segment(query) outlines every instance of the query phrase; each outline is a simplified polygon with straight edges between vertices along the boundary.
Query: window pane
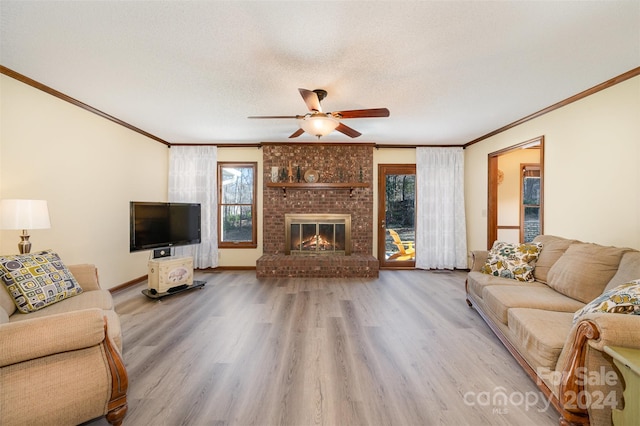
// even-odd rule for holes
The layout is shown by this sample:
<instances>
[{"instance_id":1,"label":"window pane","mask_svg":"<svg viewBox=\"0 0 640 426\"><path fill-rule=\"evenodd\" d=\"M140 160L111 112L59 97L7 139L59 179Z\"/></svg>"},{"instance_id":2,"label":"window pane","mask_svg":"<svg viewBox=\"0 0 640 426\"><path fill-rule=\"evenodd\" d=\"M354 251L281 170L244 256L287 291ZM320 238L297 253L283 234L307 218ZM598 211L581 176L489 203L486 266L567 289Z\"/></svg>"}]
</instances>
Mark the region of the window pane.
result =
<instances>
[{"instance_id":1,"label":"window pane","mask_svg":"<svg viewBox=\"0 0 640 426\"><path fill-rule=\"evenodd\" d=\"M524 242L527 243L533 241L534 238L540 234L540 207L524 207Z\"/></svg>"},{"instance_id":2,"label":"window pane","mask_svg":"<svg viewBox=\"0 0 640 426\"><path fill-rule=\"evenodd\" d=\"M226 166L222 168L222 198L220 202L223 204L253 204L253 183L254 179L252 167L230 167Z\"/></svg>"},{"instance_id":3,"label":"window pane","mask_svg":"<svg viewBox=\"0 0 640 426\"><path fill-rule=\"evenodd\" d=\"M252 206L228 206L221 206L221 219L222 231L221 233L222 241L232 241L251 242L253 237L252 220Z\"/></svg>"},{"instance_id":4,"label":"window pane","mask_svg":"<svg viewBox=\"0 0 640 426\"><path fill-rule=\"evenodd\" d=\"M257 163L233 162L218 162L218 200L219 208L218 227L219 231L218 244L220 248L255 248L257 244L256 198L255 200L257 174L256 176Z\"/></svg>"},{"instance_id":5,"label":"window pane","mask_svg":"<svg viewBox=\"0 0 640 426\"><path fill-rule=\"evenodd\" d=\"M525 177L523 181L523 205L534 205L536 206L540 204L540 177Z\"/></svg>"},{"instance_id":6,"label":"window pane","mask_svg":"<svg viewBox=\"0 0 640 426\"><path fill-rule=\"evenodd\" d=\"M386 261L404 261L413 260L415 255L415 248L414 244L415 236L415 180L416 176L413 174L387 174L385 184L385 202L386 200L385 208L386 214L385 221L387 230L385 242ZM396 236L392 235L395 231Z\"/></svg>"}]
</instances>

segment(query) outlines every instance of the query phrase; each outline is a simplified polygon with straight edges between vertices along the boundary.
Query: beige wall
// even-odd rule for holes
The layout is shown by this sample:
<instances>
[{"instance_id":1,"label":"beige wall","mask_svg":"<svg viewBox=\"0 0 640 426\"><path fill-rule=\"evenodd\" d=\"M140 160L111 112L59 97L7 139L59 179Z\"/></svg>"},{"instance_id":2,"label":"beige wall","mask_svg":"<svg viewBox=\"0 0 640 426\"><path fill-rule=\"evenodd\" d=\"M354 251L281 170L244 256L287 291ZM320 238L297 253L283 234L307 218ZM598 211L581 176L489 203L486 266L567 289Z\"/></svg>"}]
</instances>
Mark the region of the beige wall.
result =
<instances>
[{"instance_id":1,"label":"beige wall","mask_svg":"<svg viewBox=\"0 0 640 426\"><path fill-rule=\"evenodd\" d=\"M102 287L109 288L147 274L148 252L129 253L129 200L166 200L167 189L168 147L6 76L0 75L1 126L0 131L0 198L46 199L50 210L51 230L31 230L32 251L50 248L58 252L65 263L93 263L98 265ZM0 231L0 254L13 254L17 252L18 231Z\"/></svg>"},{"instance_id":2,"label":"beige wall","mask_svg":"<svg viewBox=\"0 0 640 426\"><path fill-rule=\"evenodd\" d=\"M465 192L469 249L483 249L487 242L487 156L491 152L541 136L545 136L544 232L603 244L640 248L640 160L640 77L636 77L468 147L465 151Z\"/></svg>"}]
</instances>

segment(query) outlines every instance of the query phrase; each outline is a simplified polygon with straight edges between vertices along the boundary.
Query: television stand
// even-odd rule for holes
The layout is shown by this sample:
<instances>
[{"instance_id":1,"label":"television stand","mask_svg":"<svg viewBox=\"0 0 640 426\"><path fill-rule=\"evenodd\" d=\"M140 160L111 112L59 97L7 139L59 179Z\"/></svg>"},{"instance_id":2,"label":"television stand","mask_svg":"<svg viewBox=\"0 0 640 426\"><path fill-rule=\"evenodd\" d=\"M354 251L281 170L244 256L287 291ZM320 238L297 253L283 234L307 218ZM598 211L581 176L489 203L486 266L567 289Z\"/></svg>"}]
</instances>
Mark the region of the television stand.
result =
<instances>
[{"instance_id":1,"label":"television stand","mask_svg":"<svg viewBox=\"0 0 640 426\"><path fill-rule=\"evenodd\" d=\"M192 284L190 285L185 284L170 288L165 292L160 293L153 289L149 289L149 288L142 290L142 294L152 299L160 299L164 297L180 293L197 288L203 288L207 281L202 281L194 280Z\"/></svg>"}]
</instances>

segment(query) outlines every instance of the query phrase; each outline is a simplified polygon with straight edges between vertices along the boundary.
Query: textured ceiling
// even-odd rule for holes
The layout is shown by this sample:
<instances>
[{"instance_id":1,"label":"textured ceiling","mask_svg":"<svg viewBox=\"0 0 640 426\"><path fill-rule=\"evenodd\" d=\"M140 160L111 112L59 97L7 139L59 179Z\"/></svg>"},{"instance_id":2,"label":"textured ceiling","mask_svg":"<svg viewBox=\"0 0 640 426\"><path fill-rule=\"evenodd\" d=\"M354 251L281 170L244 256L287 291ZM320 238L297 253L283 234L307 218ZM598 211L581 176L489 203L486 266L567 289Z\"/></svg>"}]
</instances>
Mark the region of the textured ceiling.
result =
<instances>
[{"instance_id":1,"label":"textured ceiling","mask_svg":"<svg viewBox=\"0 0 640 426\"><path fill-rule=\"evenodd\" d=\"M463 144L623 73L640 66L640 1L374 1L267 1L255 2L233 1L0 1L0 64L70 96L171 143L250 143L285 140L297 127L296 120L248 120L249 115L303 115L307 110L296 88L325 89L329 93L323 104L325 111L386 107L392 112L389 118L351 119L344 122L364 134L355 141L389 144ZM336 131L326 141L351 140ZM314 141L307 133L296 140Z\"/></svg>"}]
</instances>

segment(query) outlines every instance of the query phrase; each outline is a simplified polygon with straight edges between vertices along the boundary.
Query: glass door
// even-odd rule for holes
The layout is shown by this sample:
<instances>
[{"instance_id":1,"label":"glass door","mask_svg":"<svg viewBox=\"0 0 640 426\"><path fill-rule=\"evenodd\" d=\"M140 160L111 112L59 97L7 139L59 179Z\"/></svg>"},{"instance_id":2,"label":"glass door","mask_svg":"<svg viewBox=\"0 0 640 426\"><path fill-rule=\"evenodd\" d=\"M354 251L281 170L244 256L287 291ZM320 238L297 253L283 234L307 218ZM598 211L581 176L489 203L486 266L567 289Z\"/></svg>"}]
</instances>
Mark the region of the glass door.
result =
<instances>
[{"instance_id":1,"label":"glass door","mask_svg":"<svg viewBox=\"0 0 640 426\"><path fill-rule=\"evenodd\" d=\"M415 267L415 208L416 186L415 164L379 164L378 170L378 256L380 267L399 268Z\"/></svg>"}]
</instances>

